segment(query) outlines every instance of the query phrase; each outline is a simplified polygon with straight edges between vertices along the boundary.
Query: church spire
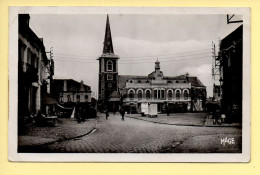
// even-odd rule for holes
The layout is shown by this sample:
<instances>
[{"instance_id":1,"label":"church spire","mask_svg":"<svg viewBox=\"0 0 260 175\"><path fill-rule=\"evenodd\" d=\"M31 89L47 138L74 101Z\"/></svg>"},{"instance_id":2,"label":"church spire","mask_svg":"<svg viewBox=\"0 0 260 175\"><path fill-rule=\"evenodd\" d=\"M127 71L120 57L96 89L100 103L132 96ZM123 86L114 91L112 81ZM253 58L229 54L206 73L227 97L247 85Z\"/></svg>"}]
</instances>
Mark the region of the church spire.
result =
<instances>
[{"instance_id":1,"label":"church spire","mask_svg":"<svg viewBox=\"0 0 260 175\"><path fill-rule=\"evenodd\" d=\"M103 50L103 54L108 53L114 53L113 48L112 38L111 33L109 20L109 16L107 14L106 28L104 41L103 45L104 43Z\"/></svg>"}]
</instances>

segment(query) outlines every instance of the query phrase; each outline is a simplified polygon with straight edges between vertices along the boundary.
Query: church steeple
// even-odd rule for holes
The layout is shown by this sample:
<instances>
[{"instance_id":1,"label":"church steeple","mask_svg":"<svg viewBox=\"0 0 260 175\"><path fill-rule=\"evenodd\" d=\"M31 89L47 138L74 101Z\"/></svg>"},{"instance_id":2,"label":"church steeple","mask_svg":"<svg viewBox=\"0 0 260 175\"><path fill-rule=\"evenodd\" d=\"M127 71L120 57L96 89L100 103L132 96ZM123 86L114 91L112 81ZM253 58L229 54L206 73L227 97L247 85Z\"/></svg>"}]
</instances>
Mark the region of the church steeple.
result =
<instances>
[{"instance_id":1,"label":"church steeple","mask_svg":"<svg viewBox=\"0 0 260 175\"><path fill-rule=\"evenodd\" d=\"M103 106L108 105L108 106L112 106L114 102L114 101L109 102L110 97L112 97L115 92L118 92L118 64L119 56L114 54L112 39L112 37L110 27L109 16L107 15L106 25L104 41L103 46L103 51L102 55L98 58L99 62L99 99L101 102Z\"/></svg>"},{"instance_id":2,"label":"church steeple","mask_svg":"<svg viewBox=\"0 0 260 175\"><path fill-rule=\"evenodd\" d=\"M103 49L103 54L110 53L114 53L113 48L112 38L111 33L109 20L109 16L107 14L106 28L104 41L103 46L104 44Z\"/></svg>"}]
</instances>

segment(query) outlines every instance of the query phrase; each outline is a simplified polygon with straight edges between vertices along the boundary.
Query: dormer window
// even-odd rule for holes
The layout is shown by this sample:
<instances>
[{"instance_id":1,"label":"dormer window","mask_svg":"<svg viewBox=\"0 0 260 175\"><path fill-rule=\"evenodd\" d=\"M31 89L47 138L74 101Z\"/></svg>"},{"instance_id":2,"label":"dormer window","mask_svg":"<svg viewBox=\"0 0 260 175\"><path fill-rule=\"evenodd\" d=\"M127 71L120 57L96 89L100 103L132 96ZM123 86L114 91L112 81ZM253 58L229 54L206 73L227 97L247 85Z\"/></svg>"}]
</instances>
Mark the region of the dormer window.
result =
<instances>
[{"instance_id":1,"label":"dormer window","mask_svg":"<svg viewBox=\"0 0 260 175\"><path fill-rule=\"evenodd\" d=\"M108 62L107 60L107 71L113 71L113 63L110 59Z\"/></svg>"},{"instance_id":2,"label":"dormer window","mask_svg":"<svg viewBox=\"0 0 260 175\"><path fill-rule=\"evenodd\" d=\"M146 83L149 83L149 80L147 80Z\"/></svg>"},{"instance_id":3,"label":"dormer window","mask_svg":"<svg viewBox=\"0 0 260 175\"><path fill-rule=\"evenodd\" d=\"M141 83L141 80L138 80L138 83Z\"/></svg>"},{"instance_id":4,"label":"dormer window","mask_svg":"<svg viewBox=\"0 0 260 175\"><path fill-rule=\"evenodd\" d=\"M179 83L179 81L176 81L176 83Z\"/></svg>"},{"instance_id":5,"label":"dormer window","mask_svg":"<svg viewBox=\"0 0 260 175\"><path fill-rule=\"evenodd\" d=\"M172 81L168 81L168 83L172 83Z\"/></svg>"},{"instance_id":6,"label":"dormer window","mask_svg":"<svg viewBox=\"0 0 260 175\"><path fill-rule=\"evenodd\" d=\"M128 82L133 83L133 81L131 80Z\"/></svg>"}]
</instances>

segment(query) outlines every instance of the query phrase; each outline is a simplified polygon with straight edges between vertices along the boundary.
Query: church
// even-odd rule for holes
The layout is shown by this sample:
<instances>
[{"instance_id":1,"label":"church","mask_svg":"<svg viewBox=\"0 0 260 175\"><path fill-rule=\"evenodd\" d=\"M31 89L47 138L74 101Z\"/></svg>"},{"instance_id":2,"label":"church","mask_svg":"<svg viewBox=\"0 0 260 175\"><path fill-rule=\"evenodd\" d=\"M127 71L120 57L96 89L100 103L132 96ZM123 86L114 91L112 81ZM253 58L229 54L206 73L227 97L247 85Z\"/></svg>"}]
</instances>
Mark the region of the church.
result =
<instances>
[{"instance_id":1,"label":"church","mask_svg":"<svg viewBox=\"0 0 260 175\"><path fill-rule=\"evenodd\" d=\"M141 76L129 75L118 75L118 62L120 57L114 53L110 25L108 15L107 17L105 35L103 46L103 54L98 58L99 62L99 79L98 92L99 110L107 109L114 112L119 110L122 106L129 113L141 113L141 104L146 103L153 103L157 104L158 112L165 112L166 106L172 112L200 111L204 110L206 99L206 88L198 78L194 76L190 76L188 73L184 75L176 76L165 76L161 70L159 59L155 63L155 70L148 75Z\"/></svg>"}]
</instances>

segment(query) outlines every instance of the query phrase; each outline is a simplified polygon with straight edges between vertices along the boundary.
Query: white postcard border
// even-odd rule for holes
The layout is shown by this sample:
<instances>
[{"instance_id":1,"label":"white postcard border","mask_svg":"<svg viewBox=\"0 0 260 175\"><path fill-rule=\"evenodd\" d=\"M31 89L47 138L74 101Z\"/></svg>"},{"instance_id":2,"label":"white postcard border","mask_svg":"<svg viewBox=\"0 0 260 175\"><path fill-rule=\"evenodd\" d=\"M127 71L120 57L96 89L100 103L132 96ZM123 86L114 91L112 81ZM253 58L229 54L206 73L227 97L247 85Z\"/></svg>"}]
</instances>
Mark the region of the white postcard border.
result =
<instances>
[{"instance_id":1,"label":"white postcard border","mask_svg":"<svg viewBox=\"0 0 260 175\"><path fill-rule=\"evenodd\" d=\"M9 99L8 148L8 157L10 161L43 162L248 162L250 161L251 139L250 133L251 127L250 119L251 107L251 24L250 8L237 8L225 7L221 8L191 7L74 7L38 7L9 7ZM243 97L243 106L242 139L242 153L176 153L154 153L150 154L138 153L17 153L18 140L17 135L17 101L18 87L17 83L18 79L17 73L18 59L18 15L23 13L36 14L239 14L243 15Z\"/></svg>"}]
</instances>

